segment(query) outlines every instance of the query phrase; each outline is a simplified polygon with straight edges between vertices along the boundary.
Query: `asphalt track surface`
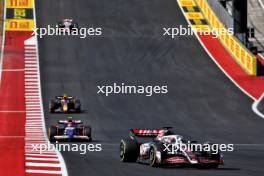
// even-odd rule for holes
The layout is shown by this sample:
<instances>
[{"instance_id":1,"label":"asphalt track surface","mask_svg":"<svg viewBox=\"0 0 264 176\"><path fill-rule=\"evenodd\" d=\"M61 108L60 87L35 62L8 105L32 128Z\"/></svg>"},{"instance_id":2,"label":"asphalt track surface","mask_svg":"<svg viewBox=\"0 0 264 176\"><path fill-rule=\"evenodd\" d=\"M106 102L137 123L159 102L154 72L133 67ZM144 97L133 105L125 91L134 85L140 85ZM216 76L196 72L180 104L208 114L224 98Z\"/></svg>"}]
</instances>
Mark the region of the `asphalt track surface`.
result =
<instances>
[{"instance_id":1,"label":"asphalt track surface","mask_svg":"<svg viewBox=\"0 0 264 176\"><path fill-rule=\"evenodd\" d=\"M175 0L154 0L150 1L132 0L102 0L98 1L86 0L71 1L67 0L36 0L38 27L54 24L60 19L68 17L76 19L81 27L87 27L91 26L103 28L103 36L80 39L76 37L47 37L39 40L41 73L43 97L47 127L68 115L48 114L48 99L66 92L81 99L85 112L81 114L71 115L92 125L94 141L103 144L103 152L91 152L85 155L81 155L76 152L63 152L70 176L97 175L135 176L148 175L156 176L165 175L242 176L262 176L264 171L264 136L264 121L255 115L251 110L252 101L228 80L209 57L194 36L183 36L172 39L163 36L162 27L173 27L187 24ZM131 163L125 164L119 161L118 145L121 138L127 136L130 128L158 128L164 126L173 126L178 133L193 139L197 139L203 141L208 140L218 143L232 143L237 144L234 152L225 153L225 165L213 170L199 170L191 168L152 168L146 165L135 164ZM111 85L115 82L119 83L123 82L129 85L168 85L168 94L149 97L138 95L114 95L107 97L97 94L97 85Z\"/></svg>"}]
</instances>

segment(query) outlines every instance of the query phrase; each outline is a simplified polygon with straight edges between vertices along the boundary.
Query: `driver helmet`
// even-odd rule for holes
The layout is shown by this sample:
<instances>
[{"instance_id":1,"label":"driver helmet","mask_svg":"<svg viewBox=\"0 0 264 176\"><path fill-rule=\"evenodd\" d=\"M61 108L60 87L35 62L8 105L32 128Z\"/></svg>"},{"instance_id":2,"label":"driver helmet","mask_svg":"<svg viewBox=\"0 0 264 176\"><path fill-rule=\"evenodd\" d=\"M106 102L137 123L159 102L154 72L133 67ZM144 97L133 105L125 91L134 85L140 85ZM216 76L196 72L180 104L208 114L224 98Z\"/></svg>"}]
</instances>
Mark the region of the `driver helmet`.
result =
<instances>
[{"instance_id":1,"label":"driver helmet","mask_svg":"<svg viewBox=\"0 0 264 176\"><path fill-rule=\"evenodd\" d=\"M72 117L68 117L68 122L72 123L73 122L73 118Z\"/></svg>"},{"instance_id":2,"label":"driver helmet","mask_svg":"<svg viewBox=\"0 0 264 176\"><path fill-rule=\"evenodd\" d=\"M160 130L158 134L157 139L159 140L166 135L166 131L164 130Z\"/></svg>"},{"instance_id":3,"label":"driver helmet","mask_svg":"<svg viewBox=\"0 0 264 176\"><path fill-rule=\"evenodd\" d=\"M67 99L68 97L68 95L67 94L63 94L63 99Z\"/></svg>"}]
</instances>

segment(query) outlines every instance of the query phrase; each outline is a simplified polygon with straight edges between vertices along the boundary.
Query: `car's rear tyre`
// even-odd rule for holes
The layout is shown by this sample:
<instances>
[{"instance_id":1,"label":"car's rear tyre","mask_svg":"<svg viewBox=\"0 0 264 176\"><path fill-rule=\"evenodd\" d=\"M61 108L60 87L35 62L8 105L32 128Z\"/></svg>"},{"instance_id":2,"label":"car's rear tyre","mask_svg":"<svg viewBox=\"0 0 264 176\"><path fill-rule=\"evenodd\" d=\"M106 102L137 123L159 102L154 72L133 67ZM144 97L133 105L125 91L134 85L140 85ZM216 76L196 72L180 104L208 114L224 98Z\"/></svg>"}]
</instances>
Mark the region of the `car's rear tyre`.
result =
<instances>
[{"instance_id":1,"label":"car's rear tyre","mask_svg":"<svg viewBox=\"0 0 264 176\"><path fill-rule=\"evenodd\" d=\"M57 130L58 131L56 127L52 126L49 128L48 134L49 140L52 142L56 141L55 140L54 136L58 135L57 134Z\"/></svg>"},{"instance_id":2,"label":"car's rear tyre","mask_svg":"<svg viewBox=\"0 0 264 176\"><path fill-rule=\"evenodd\" d=\"M54 100L50 100L52 101L49 101L49 111L50 113L54 113L55 111L55 106L56 104Z\"/></svg>"},{"instance_id":3,"label":"car's rear tyre","mask_svg":"<svg viewBox=\"0 0 264 176\"><path fill-rule=\"evenodd\" d=\"M81 113L81 104L80 100L76 100L75 105L75 110L77 113Z\"/></svg>"},{"instance_id":4,"label":"car's rear tyre","mask_svg":"<svg viewBox=\"0 0 264 176\"><path fill-rule=\"evenodd\" d=\"M92 134L91 136L92 130L90 126L87 126L83 128L83 135L88 137L89 138L88 141L89 142L93 141L92 140Z\"/></svg>"},{"instance_id":5,"label":"car's rear tyre","mask_svg":"<svg viewBox=\"0 0 264 176\"><path fill-rule=\"evenodd\" d=\"M137 159L139 154L139 146L136 140L130 139L122 139L120 145L120 160L123 162L136 162Z\"/></svg>"}]
</instances>

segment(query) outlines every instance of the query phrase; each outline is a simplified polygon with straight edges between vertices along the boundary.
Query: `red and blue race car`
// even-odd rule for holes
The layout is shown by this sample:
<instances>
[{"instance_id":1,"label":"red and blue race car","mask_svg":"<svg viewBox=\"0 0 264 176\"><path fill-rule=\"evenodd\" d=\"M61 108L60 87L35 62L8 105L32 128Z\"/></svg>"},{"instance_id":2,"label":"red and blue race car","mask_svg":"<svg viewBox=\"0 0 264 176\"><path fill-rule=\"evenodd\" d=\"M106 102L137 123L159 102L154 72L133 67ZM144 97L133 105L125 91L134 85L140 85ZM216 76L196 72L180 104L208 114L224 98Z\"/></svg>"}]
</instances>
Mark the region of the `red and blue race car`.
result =
<instances>
[{"instance_id":1,"label":"red and blue race car","mask_svg":"<svg viewBox=\"0 0 264 176\"><path fill-rule=\"evenodd\" d=\"M91 131L91 127L87 125L86 124L85 126L81 120L74 120L70 117L66 120L59 120L57 124L56 125L52 125L49 129L49 139L51 142L56 141L92 141Z\"/></svg>"}]
</instances>

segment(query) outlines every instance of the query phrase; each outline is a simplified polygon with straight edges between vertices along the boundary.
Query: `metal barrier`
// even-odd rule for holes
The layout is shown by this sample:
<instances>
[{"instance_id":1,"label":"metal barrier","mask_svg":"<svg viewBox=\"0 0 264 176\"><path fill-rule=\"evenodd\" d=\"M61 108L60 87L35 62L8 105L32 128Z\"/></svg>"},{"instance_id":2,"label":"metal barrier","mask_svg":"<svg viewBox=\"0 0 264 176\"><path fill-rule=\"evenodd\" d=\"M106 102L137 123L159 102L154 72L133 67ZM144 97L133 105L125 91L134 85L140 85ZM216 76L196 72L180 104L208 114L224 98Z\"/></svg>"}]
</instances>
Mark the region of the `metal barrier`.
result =
<instances>
[{"instance_id":1,"label":"metal barrier","mask_svg":"<svg viewBox=\"0 0 264 176\"><path fill-rule=\"evenodd\" d=\"M233 57L240 66L250 75L257 75L257 61L255 56L244 46L238 40L238 39L228 32L221 32L218 37L221 42ZM211 26L213 30L225 29L225 28L224 24L220 21L210 6L207 0L195 0L198 6L199 6L205 17L207 19Z\"/></svg>"},{"instance_id":2,"label":"metal barrier","mask_svg":"<svg viewBox=\"0 0 264 176\"><path fill-rule=\"evenodd\" d=\"M232 28L233 30L234 26L234 20L233 18L227 11L220 3L218 0L207 0L208 4L209 4L216 15L219 19L224 25L227 28Z\"/></svg>"}]
</instances>

